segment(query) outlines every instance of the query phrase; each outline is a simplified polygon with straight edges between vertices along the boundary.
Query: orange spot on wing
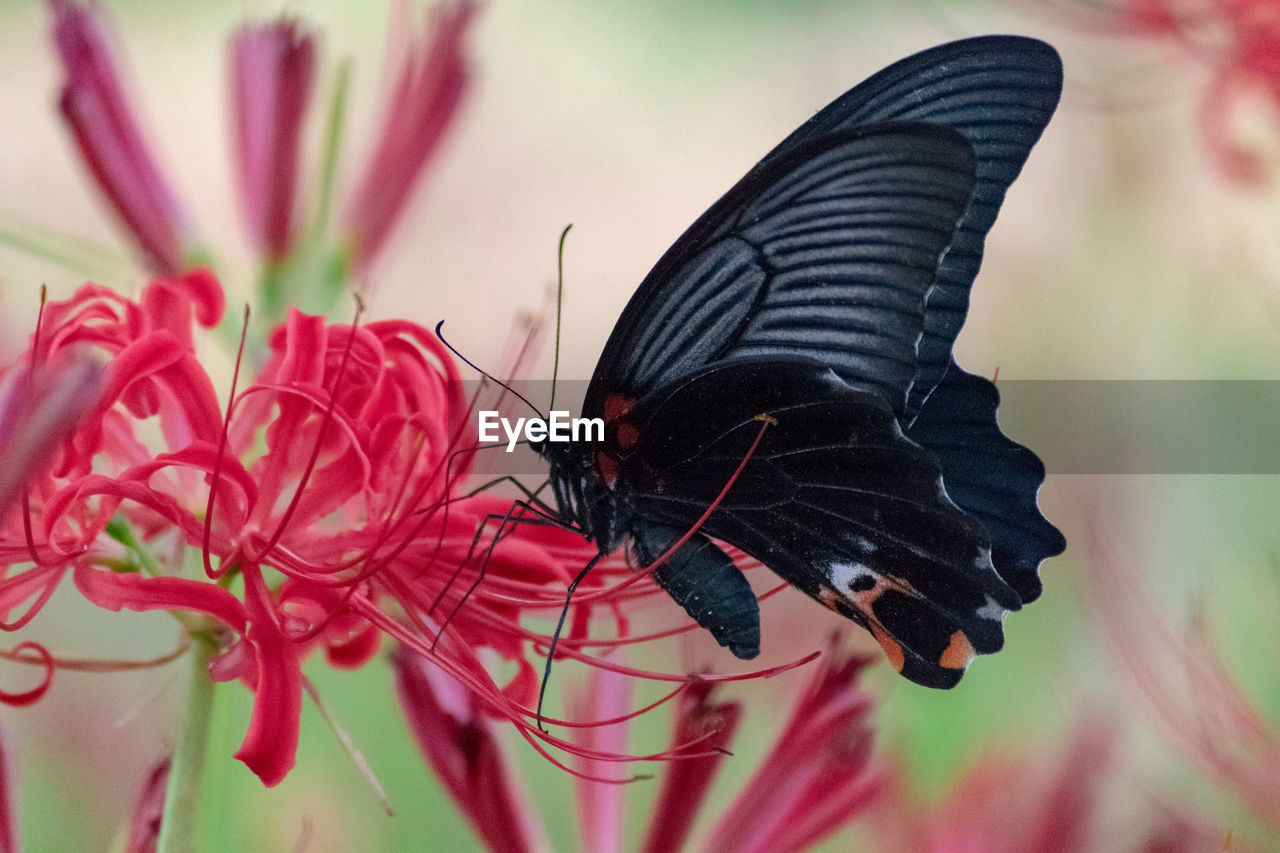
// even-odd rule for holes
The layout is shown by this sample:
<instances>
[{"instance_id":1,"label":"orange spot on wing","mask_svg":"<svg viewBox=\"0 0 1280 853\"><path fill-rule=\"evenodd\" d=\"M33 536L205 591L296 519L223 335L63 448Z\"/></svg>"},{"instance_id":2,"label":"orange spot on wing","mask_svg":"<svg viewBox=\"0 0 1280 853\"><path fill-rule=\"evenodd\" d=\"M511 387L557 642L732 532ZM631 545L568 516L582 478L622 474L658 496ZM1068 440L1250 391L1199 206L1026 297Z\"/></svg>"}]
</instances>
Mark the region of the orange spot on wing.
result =
<instances>
[{"instance_id":1,"label":"orange spot on wing","mask_svg":"<svg viewBox=\"0 0 1280 853\"><path fill-rule=\"evenodd\" d=\"M940 657L939 662L941 667L954 669L965 669L974 657L974 650L963 631L957 630L951 636L949 644Z\"/></svg>"},{"instance_id":2,"label":"orange spot on wing","mask_svg":"<svg viewBox=\"0 0 1280 853\"><path fill-rule=\"evenodd\" d=\"M904 655L901 645L890 637L879 627L872 625L871 630L872 635L882 647L890 663L896 671L901 672L905 662Z\"/></svg>"}]
</instances>

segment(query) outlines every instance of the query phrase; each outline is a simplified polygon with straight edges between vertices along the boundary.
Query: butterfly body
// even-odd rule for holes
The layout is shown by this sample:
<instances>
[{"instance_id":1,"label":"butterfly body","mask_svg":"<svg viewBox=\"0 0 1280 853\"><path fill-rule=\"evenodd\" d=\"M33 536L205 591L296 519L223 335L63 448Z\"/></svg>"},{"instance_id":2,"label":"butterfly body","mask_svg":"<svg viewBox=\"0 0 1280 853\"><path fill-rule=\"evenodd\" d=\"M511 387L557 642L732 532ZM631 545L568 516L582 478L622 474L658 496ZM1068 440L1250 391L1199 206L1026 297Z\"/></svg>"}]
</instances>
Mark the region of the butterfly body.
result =
<instances>
[{"instance_id":1,"label":"butterfly body","mask_svg":"<svg viewBox=\"0 0 1280 853\"><path fill-rule=\"evenodd\" d=\"M541 444L561 519L575 525L605 553L630 543L639 562L650 564L677 545L653 576L694 619L739 657L754 657L760 646L758 604L745 578L713 538L740 548L819 602L869 629L904 676L931 687L954 686L972 657L1001 648L1003 616L1039 594L1038 564L1066 545L1035 504L1044 469L1032 452L1004 437L995 420L995 386L960 369L950 357L986 235L1005 191L1057 103L1061 70L1052 48L1027 38L987 37L940 46L897 63L839 98L789 137L685 232L640 285L607 343L585 398L581 414L606 421L603 443Z\"/></svg>"}]
</instances>

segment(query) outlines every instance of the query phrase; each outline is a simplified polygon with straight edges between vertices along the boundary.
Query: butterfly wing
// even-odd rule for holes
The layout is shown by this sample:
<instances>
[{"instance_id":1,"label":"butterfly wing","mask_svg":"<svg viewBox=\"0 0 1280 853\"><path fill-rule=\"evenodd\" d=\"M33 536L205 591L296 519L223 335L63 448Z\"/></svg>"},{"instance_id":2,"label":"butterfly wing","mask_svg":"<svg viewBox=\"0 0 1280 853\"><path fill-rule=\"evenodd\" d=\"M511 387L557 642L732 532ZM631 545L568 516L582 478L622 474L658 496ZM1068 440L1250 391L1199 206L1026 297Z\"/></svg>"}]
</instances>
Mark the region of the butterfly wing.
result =
<instances>
[{"instance_id":1,"label":"butterfly wing","mask_svg":"<svg viewBox=\"0 0 1280 853\"><path fill-rule=\"evenodd\" d=\"M766 416L775 422L699 533L656 570L659 581L691 616L742 657L758 645L758 619L745 579L706 535L740 546L810 596L869 628L905 677L933 687L956 684L971 657L1001 648L1003 615L1034 596L1038 562L1060 548L1060 537L1034 507L1042 470L1032 454L1005 439L995 422L993 396L952 364L951 348L965 315L984 240L1006 191L1055 108L1061 88L1061 64L1051 47L1027 38L987 37L944 45L899 62L851 90L786 139L684 233L642 282L605 346L582 410L608 422L605 446L593 452L594 470L616 500L641 557L652 561L696 523L744 459ZM967 451L948 441L947 431L958 428L978 445ZM984 452L1013 467L1007 472L979 470Z\"/></svg>"},{"instance_id":2,"label":"butterfly wing","mask_svg":"<svg viewBox=\"0 0 1280 853\"><path fill-rule=\"evenodd\" d=\"M905 436L930 451L941 465L946 492L957 505L982 523L992 540L994 568L1018 593L1024 604L1035 600L1042 590L1038 567L1043 560L1065 551L1066 543L1061 533L1041 514L1035 498L1045 476L1045 467L1033 452L1004 436L997 423L998 392L992 382L964 371L952 361L946 375L926 401Z\"/></svg>"},{"instance_id":3,"label":"butterfly wing","mask_svg":"<svg viewBox=\"0 0 1280 853\"><path fill-rule=\"evenodd\" d=\"M762 161L762 165L813 139L872 122L917 121L949 127L961 133L975 149L976 185L969 206L940 266L937 283L928 295L924 334L918 348L919 368L908 402L904 423L909 423L925 399L947 372L952 346L966 316L970 289L981 263L986 234L993 225L1007 189L1016 178L1059 103L1063 79L1061 59L1051 46L1031 38L995 35L965 39L934 47L896 62L847 92L795 131Z\"/></svg>"},{"instance_id":4,"label":"butterfly wing","mask_svg":"<svg viewBox=\"0 0 1280 853\"><path fill-rule=\"evenodd\" d=\"M611 415L608 394L633 399L717 360L773 355L805 355L830 365L851 384L878 393L898 411L904 404L916 371L916 345L923 328L924 299L936 276L939 258L950 243L972 193L974 164L969 144L955 131L923 124L883 125L828 136L795 147L731 191L701 221L717 223L715 238L696 248L679 243L641 286L636 298L649 300L643 308L628 306L607 347L583 405L586 416ZM681 263L670 269L673 254Z\"/></svg>"},{"instance_id":5,"label":"butterfly wing","mask_svg":"<svg viewBox=\"0 0 1280 853\"><path fill-rule=\"evenodd\" d=\"M638 402L626 416L611 426L634 439L617 456L619 473L636 515L671 532L671 541L692 526L732 478L732 485L702 526L701 532L735 544L810 596L868 628L903 675L929 687L955 685L973 655L997 651L1003 643L1003 614L1021 606L1020 596L994 571L987 536L981 525L954 504L943 489L941 469L931 454L903 436L892 410L877 394L852 387L826 366L807 358L768 358L717 362ZM704 580L698 611L685 602L686 611L725 637L750 636L755 617L707 603L735 600L731 575ZM665 543L657 540L647 550L658 551Z\"/></svg>"},{"instance_id":6,"label":"butterfly wing","mask_svg":"<svg viewBox=\"0 0 1280 853\"><path fill-rule=\"evenodd\" d=\"M689 228L649 273L625 309L601 357L584 405L584 413L598 417L610 392L635 397L661 383L715 360L739 355L812 354L854 385L880 384L893 407L908 424L949 366L951 347L967 312L969 289L980 265L983 243L1005 193L1054 111L1061 91L1061 62L1052 47L1036 40L1010 36L986 36L941 45L895 63L844 94L791 134ZM836 239L875 240L879 235L847 229L822 232L822 220L771 216L770 200L786 197L792 187L781 185L780 176L792 174L797 157L823 148L824 142L882 122L923 123L953 129L967 140L975 156L975 183L939 264L934 262L920 329L905 317L882 331L868 313L895 298L914 309L914 287L892 279L887 293L866 290L876 276L852 276ZM786 259L807 269L771 267L761 244L771 239L787 250ZM904 356L900 341L914 329L913 350ZM664 346L681 347L678 353L663 352ZM823 256L808 262L804 253Z\"/></svg>"}]
</instances>

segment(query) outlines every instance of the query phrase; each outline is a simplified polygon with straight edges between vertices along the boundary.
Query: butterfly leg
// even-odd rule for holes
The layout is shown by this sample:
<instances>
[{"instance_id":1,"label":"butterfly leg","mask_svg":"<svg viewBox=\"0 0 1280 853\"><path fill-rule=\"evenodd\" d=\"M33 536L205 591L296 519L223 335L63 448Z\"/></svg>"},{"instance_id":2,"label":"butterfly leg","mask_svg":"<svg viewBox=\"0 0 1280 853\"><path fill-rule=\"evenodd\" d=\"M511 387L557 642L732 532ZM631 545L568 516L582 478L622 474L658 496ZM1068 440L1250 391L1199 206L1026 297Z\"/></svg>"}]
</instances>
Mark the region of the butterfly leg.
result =
<instances>
[{"instance_id":1,"label":"butterfly leg","mask_svg":"<svg viewBox=\"0 0 1280 853\"><path fill-rule=\"evenodd\" d=\"M555 516L545 515L543 509L524 501L514 501L505 514L490 513L483 518L465 557L458 565L428 610L428 615L434 612L457 579L462 570L471 560L489 522L498 519L499 524L485 552L475 579L442 623L432 643L433 647L458 612L484 579L489 561L496 546L508 530L518 524L528 524L544 526L568 527L565 523ZM534 513L532 517L523 515L525 511Z\"/></svg>"},{"instance_id":2,"label":"butterfly leg","mask_svg":"<svg viewBox=\"0 0 1280 853\"><path fill-rule=\"evenodd\" d=\"M548 683L554 656L573 595L580 583L605 554L597 552L579 572L568 586L564 605L562 609L548 649L547 657L539 692L536 714L537 725L539 729L545 731L542 722L542 709L546 688Z\"/></svg>"}]
</instances>

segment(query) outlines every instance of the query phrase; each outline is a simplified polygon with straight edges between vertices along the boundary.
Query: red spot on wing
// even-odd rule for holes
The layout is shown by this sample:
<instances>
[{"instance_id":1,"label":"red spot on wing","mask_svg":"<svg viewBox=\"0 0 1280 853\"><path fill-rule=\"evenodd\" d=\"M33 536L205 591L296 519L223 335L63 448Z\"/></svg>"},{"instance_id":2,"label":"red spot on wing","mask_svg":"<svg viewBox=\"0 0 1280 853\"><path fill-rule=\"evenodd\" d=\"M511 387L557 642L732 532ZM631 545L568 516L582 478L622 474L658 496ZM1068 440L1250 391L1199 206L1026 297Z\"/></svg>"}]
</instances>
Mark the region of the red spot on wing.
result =
<instances>
[{"instance_id":1,"label":"red spot on wing","mask_svg":"<svg viewBox=\"0 0 1280 853\"><path fill-rule=\"evenodd\" d=\"M606 422L616 421L630 411L631 408L634 403L634 399L620 393L611 393L606 396L604 402L604 415Z\"/></svg>"},{"instance_id":2,"label":"red spot on wing","mask_svg":"<svg viewBox=\"0 0 1280 853\"><path fill-rule=\"evenodd\" d=\"M619 470L619 463L617 458L603 451L597 451L596 456L596 464L602 478L609 487L613 487L616 483Z\"/></svg>"},{"instance_id":3,"label":"red spot on wing","mask_svg":"<svg viewBox=\"0 0 1280 853\"><path fill-rule=\"evenodd\" d=\"M617 442L619 448L623 450L628 450L634 447L639 437L639 428L629 422L624 421L619 423L616 430Z\"/></svg>"}]
</instances>

